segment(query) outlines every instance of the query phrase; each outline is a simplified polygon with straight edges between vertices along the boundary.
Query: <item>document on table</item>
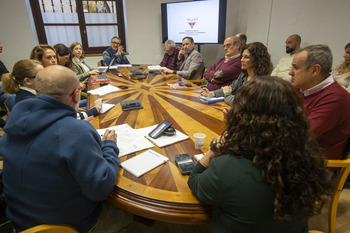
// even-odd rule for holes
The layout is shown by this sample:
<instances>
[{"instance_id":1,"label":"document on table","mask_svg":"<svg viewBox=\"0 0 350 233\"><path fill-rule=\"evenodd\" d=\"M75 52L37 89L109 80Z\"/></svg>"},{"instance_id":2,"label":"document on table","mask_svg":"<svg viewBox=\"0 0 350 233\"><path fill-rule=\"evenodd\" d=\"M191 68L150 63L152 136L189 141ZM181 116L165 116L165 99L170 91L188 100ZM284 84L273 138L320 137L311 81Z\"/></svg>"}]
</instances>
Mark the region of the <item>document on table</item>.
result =
<instances>
[{"instance_id":1,"label":"document on table","mask_svg":"<svg viewBox=\"0 0 350 233\"><path fill-rule=\"evenodd\" d=\"M117 87L113 86L109 84L109 85L104 86L96 89L90 90L87 92L94 95L103 95L113 92L115 92L121 90Z\"/></svg>"},{"instance_id":2,"label":"document on table","mask_svg":"<svg viewBox=\"0 0 350 233\"><path fill-rule=\"evenodd\" d=\"M115 106L115 104L102 103L102 108L100 112L101 113L105 113L106 112Z\"/></svg>"},{"instance_id":3,"label":"document on table","mask_svg":"<svg viewBox=\"0 0 350 233\"><path fill-rule=\"evenodd\" d=\"M159 147L163 147L188 139L189 137L181 132L175 129L176 130L176 134L171 136L167 136L165 135L158 137L160 138L155 139L151 138L148 134L158 125L153 125L155 126L145 127L147 128L136 129L138 135L142 135L146 137Z\"/></svg>"},{"instance_id":4,"label":"document on table","mask_svg":"<svg viewBox=\"0 0 350 233\"><path fill-rule=\"evenodd\" d=\"M123 125L119 125L107 128L102 129L98 129L97 131L100 135L102 139L102 137L107 129L114 129L116 132L118 136L117 137L117 143L119 150L119 157L121 157L141 150L148 149L153 147L155 146L142 135L138 134L138 132L127 124L121 124Z\"/></svg>"},{"instance_id":5,"label":"document on table","mask_svg":"<svg viewBox=\"0 0 350 233\"><path fill-rule=\"evenodd\" d=\"M159 65L155 65L153 66L148 66L146 67L150 70L161 70L166 68L167 67L162 67Z\"/></svg>"},{"instance_id":6,"label":"document on table","mask_svg":"<svg viewBox=\"0 0 350 233\"><path fill-rule=\"evenodd\" d=\"M137 177L139 177L148 172L161 165L162 164L166 163L169 159L166 157L150 149L136 156L121 163L122 167L133 175Z\"/></svg>"}]
</instances>

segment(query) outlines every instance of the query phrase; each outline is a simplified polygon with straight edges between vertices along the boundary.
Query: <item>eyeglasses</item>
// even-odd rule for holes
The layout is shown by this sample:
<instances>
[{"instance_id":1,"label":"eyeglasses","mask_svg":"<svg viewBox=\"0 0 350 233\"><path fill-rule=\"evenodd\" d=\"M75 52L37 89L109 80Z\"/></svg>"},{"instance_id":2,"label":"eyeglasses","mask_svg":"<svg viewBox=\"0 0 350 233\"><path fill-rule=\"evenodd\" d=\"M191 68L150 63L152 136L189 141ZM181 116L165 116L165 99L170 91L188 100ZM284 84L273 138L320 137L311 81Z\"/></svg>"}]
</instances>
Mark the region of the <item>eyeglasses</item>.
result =
<instances>
[{"instance_id":1,"label":"eyeglasses","mask_svg":"<svg viewBox=\"0 0 350 233\"><path fill-rule=\"evenodd\" d=\"M112 44L121 44L118 42L112 42Z\"/></svg>"},{"instance_id":2,"label":"eyeglasses","mask_svg":"<svg viewBox=\"0 0 350 233\"><path fill-rule=\"evenodd\" d=\"M232 44L227 44L222 46L224 47L222 48L228 48L232 46Z\"/></svg>"},{"instance_id":3,"label":"eyeglasses","mask_svg":"<svg viewBox=\"0 0 350 233\"><path fill-rule=\"evenodd\" d=\"M81 87L78 88L73 90L73 92L68 96L73 96L73 95L76 90L80 91L81 89Z\"/></svg>"}]
</instances>

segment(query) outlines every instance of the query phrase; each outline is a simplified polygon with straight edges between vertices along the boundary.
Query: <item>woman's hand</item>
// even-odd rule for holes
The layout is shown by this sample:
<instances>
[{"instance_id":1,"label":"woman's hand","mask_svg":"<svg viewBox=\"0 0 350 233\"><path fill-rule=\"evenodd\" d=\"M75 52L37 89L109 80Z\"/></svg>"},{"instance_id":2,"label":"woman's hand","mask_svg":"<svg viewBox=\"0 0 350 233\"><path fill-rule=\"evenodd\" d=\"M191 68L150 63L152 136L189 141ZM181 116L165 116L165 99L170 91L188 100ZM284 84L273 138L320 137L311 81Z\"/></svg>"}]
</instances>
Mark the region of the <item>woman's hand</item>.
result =
<instances>
[{"instance_id":1,"label":"woman's hand","mask_svg":"<svg viewBox=\"0 0 350 233\"><path fill-rule=\"evenodd\" d=\"M214 97L215 96L214 92L208 90L207 88L203 87L201 91L200 92L201 96L208 97Z\"/></svg>"},{"instance_id":2,"label":"woman's hand","mask_svg":"<svg viewBox=\"0 0 350 233\"><path fill-rule=\"evenodd\" d=\"M92 75L98 75L99 73L99 71L97 70L93 70L89 71L89 74Z\"/></svg>"},{"instance_id":3,"label":"woman's hand","mask_svg":"<svg viewBox=\"0 0 350 233\"><path fill-rule=\"evenodd\" d=\"M222 89L224 94L227 93L231 93L232 91L232 90L231 86L225 86L220 89Z\"/></svg>"}]
</instances>

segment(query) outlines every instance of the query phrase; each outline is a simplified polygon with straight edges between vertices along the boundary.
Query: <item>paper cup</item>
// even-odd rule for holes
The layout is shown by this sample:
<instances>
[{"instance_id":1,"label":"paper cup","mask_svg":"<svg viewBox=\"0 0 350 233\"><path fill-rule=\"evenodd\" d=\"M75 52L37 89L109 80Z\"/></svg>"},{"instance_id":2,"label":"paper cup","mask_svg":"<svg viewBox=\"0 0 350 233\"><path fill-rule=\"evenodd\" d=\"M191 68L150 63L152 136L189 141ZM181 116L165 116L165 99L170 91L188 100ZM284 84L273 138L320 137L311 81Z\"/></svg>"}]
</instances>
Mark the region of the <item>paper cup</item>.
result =
<instances>
[{"instance_id":1,"label":"paper cup","mask_svg":"<svg viewBox=\"0 0 350 233\"><path fill-rule=\"evenodd\" d=\"M195 145L195 149L201 150L203 149L206 136L205 134L201 133L195 133L194 135Z\"/></svg>"}]
</instances>

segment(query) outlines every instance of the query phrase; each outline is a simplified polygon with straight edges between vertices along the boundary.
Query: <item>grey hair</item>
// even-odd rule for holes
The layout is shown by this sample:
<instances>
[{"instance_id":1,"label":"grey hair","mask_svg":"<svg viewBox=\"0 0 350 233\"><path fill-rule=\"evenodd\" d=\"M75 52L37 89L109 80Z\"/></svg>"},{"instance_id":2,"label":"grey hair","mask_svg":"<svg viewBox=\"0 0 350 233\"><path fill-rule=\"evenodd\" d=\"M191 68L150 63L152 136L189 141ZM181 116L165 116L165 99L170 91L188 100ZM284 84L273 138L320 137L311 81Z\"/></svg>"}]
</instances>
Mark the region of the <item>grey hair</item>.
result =
<instances>
[{"instance_id":1,"label":"grey hair","mask_svg":"<svg viewBox=\"0 0 350 233\"><path fill-rule=\"evenodd\" d=\"M120 42L121 44L122 40L117 36L113 36L111 40L112 43L113 39L118 39Z\"/></svg>"},{"instance_id":2,"label":"grey hair","mask_svg":"<svg viewBox=\"0 0 350 233\"><path fill-rule=\"evenodd\" d=\"M325 76L329 76L330 73L332 69L332 64L333 60L332 53L330 49L327 45L321 44L317 45L311 45L306 47L301 51L307 51L306 64L306 69L308 69L313 66L317 64L321 65L321 72L320 70L321 75Z\"/></svg>"},{"instance_id":3,"label":"grey hair","mask_svg":"<svg viewBox=\"0 0 350 233\"><path fill-rule=\"evenodd\" d=\"M165 45L170 45L171 47L175 47L175 42L172 40L167 40L166 42L165 40Z\"/></svg>"},{"instance_id":4,"label":"grey hair","mask_svg":"<svg viewBox=\"0 0 350 233\"><path fill-rule=\"evenodd\" d=\"M237 45L235 44L240 43L240 38L235 36L233 40L233 45Z\"/></svg>"}]
</instances>

